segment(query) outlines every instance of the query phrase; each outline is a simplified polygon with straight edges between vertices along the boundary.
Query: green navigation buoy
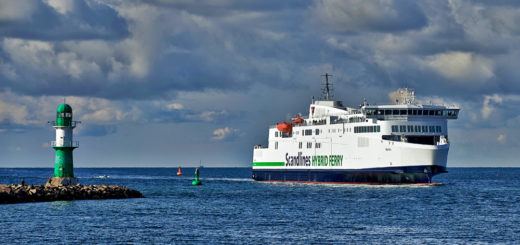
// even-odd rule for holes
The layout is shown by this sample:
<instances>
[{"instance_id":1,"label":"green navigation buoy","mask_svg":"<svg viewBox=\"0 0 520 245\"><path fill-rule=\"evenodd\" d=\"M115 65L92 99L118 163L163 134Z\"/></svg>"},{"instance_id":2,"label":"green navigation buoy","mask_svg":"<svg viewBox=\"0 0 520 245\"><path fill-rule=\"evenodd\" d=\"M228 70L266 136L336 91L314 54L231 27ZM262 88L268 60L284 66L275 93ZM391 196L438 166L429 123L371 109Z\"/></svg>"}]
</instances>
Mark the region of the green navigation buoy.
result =
<instances>
[{"instance_id":1,"label":"green navigation buoy","mask_svg":"<svg viewBox=\"0 0 520 245\"><path fill-rule=\"evenodd\" d=\"M202 185L202 183L199 179L199 170L200 169L196 168L195 173L195 179L192 183L192 185Z\"/></svg>"}]
</instances>

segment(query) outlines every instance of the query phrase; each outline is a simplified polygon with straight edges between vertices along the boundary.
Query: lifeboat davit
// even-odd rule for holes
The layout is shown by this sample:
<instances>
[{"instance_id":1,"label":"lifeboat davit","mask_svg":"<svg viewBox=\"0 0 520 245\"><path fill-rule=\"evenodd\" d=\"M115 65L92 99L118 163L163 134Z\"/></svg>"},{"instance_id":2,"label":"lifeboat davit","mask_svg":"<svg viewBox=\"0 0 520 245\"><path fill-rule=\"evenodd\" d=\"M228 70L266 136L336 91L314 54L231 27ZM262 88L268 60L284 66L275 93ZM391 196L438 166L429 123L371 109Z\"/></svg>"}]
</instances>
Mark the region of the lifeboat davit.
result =
<instances>
[{"instance_id":1,"label":"lifeboat davit","mask_svg":"<svg viewBox=\"0 0 520 245\"><path fill-rule=\"evenodd\" d=\"M295 118L297 119L293 119L293 122L297 124L302 124L303 123L303 119L301 118Z\"/></svg>"},{"instance_id":2,"label":"lifeboat davit","mask_svg":"<svg viewBox=\"0 0 520 245\"><path fill-rule=\"evenodd\" d=\"M282 122L282 123L277 124L277 129L282 132L285 133L290 133L292 130L293 126L294 125L286 122Z\"/></svg>"}]
</instances>

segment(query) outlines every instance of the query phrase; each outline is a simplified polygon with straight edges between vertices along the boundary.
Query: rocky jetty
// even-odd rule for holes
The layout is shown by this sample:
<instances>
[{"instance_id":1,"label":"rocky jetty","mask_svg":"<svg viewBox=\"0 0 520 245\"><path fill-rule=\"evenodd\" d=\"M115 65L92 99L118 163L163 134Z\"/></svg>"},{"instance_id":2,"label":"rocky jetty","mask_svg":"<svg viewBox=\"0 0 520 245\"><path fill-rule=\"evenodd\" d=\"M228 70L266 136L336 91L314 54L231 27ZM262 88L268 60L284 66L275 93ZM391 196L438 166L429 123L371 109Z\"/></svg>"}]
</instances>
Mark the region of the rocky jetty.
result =
<instances>
[{"instance_id":1,"label":"rocky jetty","mask_svg":"<svg viewBox=\"0 0 520 245\"><path fill-rule=\"evenodd\" d=\"M40 185L24 185L20 184L16 185L10 184L12 185L0 185L0 204L31 202L60 201L58 200L76 200L99 199L110 199L133 198L143 198L144 196L138 191L126 188L125 186L105 185L83 185L79 184L73 185L48 186Z\"/></svg>"}]
</instances>

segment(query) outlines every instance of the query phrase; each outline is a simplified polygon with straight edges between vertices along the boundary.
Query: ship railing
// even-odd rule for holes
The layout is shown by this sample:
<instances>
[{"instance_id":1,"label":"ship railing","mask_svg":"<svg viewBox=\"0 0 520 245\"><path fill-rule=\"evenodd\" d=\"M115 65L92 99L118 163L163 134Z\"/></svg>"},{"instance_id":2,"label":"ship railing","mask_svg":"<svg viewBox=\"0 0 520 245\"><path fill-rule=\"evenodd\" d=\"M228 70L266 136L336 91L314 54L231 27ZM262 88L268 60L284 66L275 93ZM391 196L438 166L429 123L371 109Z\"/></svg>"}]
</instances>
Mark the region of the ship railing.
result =
<instances>
[{"instance_id":1,"label":"ship railing","mask_svg":"<svg viewBox=\"0 0 520 245\"><path fill-rule=\"evenodd\" d=\"M51 144L52 147L79 147L79 141L65 142L64 141L61 145L61 143L57 143L56 141L52 141Z\"/></svg>"}]
</instances>

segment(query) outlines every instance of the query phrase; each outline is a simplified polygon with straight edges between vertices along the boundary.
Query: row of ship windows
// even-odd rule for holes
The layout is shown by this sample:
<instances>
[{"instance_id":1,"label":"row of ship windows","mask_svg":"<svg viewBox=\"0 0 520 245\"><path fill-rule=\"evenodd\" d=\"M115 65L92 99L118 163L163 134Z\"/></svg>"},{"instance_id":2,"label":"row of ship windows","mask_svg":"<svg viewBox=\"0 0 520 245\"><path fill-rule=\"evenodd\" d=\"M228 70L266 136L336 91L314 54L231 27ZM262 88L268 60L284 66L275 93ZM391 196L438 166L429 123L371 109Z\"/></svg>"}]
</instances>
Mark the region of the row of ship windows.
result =
<instances>
[{"instance_id":1,"label":"row of ship windows","mask_svg":"<svg viewBox=\"0 0 520 245\"><path fill-rule=\"evenodd\" d=\"M358 126L354 127L354 133L369 133L380 132L380 127L379 125L377 126Z\"/></svg>"},{"instance_id":2,"label":"row of ship windows","mask_svg":"<svg viewBox=\"0 0 520 245\"><path fill-rule=\"evenodd\" d=\"M447 117L457 116L457 110L429 110L407 109L387 109L383 110L381 109L377 110L373 109L367 109L366 111L366 115L412 115L423 116L421 115L428 116L449 116Z\"/></svg>"},{"instance_id":3,"label":"row of ship windows","mask_svg":"<svg viewBox=\"0 0 520 245\"><path fill-rule=\"evenodd\" d=\"M310 149L311 147L312 149L313 143L311 142L307 142L306 144L306 148ZM317 149L321 148L321 143L315 142L317 143L314 143L315 146L313 146ZM302 149L303 147L303 142L299 142L299 149ZM278 142L275 142L275 149L278 149Z\"/></svg>"},{"instance_id":4,"label":"row of ship windows","mask_svg":"<svg viewBox=\"0 0 520 245\"><path fill-rule=\"evenodd\" d=\"M403 125L397 126L399 125L393 125L392 127L392 131L393 133L402 132L416 132L429 133L427 132L434 133L441 133L442 131L442 127L440 126L435 126L415 125Z\"/></svg>"}]
</instances>

